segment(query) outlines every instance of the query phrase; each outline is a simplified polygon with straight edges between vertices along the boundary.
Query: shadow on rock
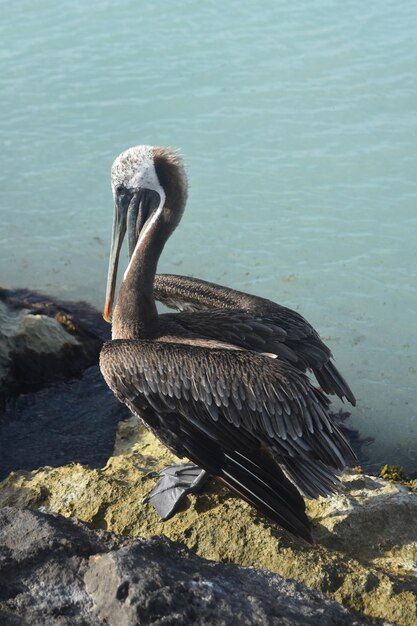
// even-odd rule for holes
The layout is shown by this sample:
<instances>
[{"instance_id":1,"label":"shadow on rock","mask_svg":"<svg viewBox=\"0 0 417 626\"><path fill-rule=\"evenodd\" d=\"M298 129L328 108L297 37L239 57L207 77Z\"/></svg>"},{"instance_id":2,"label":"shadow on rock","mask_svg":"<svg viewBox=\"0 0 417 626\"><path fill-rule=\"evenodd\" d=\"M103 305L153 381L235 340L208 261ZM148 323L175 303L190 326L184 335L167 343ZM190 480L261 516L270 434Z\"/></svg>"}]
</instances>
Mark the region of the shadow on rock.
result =
<instances>
[{"instance_id":1,"label":"shadow on rock","mask_svg":"<svg viewBox=\"0 0 417 626\"><path fill-rule=\"evenodd\" d=\"M87 369L81 379L53 384L35 393L21 395L9 401L0 419L0 438L2 449L0 460L0 479L16 469L31 470L45 466L57 467L72 462L76 462L93 467L100 467L104 465L112 453L118 422L130 416L127 408L116 400L102 378L98 365Z\"/></svg>"},{"instance_id":2,"label":"shadow on rock","mask_svg":"<svg viewBox=\"0 0 417 626\"><path fill-rule=\"evenodd\" d=\"M109 338L110 328L95 309L86 303L54 301L47 296L26 290L13 290L0 289L0 441L1 445L0 466L0 479L16 469L31 470L44 466L54 467L73 462L85 464L91 467L102 467L111 455L118 421L129 416L129 411L117 401L104 383L97 364L102 343Z\"/></svg>"}]
</instances>

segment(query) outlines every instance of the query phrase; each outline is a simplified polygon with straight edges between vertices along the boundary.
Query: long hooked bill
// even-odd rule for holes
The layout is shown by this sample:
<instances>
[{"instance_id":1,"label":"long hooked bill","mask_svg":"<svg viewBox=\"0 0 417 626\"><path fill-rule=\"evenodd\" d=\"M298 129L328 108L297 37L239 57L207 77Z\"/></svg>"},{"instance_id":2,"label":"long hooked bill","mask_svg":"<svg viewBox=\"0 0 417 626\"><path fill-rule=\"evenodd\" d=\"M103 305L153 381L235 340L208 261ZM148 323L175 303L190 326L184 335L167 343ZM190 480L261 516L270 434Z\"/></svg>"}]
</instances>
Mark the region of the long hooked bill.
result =
<instances>
[{"instance_id":1,"label":"long hooked bill","mask_svg":"<svg viewBox=\"0 0 417 626\"><path fill-rule=\"evenodd\" d=\"M115 289L117 277L118 264L121 247L125 236L126 230L127 211L118 205L117 199L116 202L113 223L109 262L107 284L105 303L103 315L104 319L111 324L111 314L114 298Z\"/></svg>"},{"instance_id":2,"label":"long hooked bill","mask_svg":"<svg viewBox=\"0 0 417 626\"><path fill-rule=\"evenodd\" d=\"M160 197L158 193L147 189L137 188L131 195L127 203L126 196L116 198L109 263L106 296L103 316L106 321L110 323L116 285L118 265L121 247L127 230L128 238L128 258L131 259L140 233L150 215L159 205L160 201Z\"/></svg>"}]
</instances>

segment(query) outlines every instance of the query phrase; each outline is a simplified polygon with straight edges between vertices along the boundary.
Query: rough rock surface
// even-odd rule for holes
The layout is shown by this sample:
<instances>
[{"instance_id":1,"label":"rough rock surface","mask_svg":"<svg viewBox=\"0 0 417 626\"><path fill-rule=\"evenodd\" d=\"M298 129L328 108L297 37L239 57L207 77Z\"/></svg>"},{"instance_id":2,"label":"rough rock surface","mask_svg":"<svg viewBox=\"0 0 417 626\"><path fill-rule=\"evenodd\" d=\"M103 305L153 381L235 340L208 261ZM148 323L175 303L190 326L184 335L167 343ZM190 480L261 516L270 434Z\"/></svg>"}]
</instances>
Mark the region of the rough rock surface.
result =
<instances>
[{"instance_id":1,"label":"rough rock surface","mask_svg":"<svg viewBox=\"0 0 417 626\"><path fill-rule=\"evenodd\" d=\"M53 302L46 296L25 290L12 291L0 288L0 408L7 398L22 392L38 389L47 382L80 375L85 368L96 363L103 340L104 332L98 313L91 307L83 302L77 304Z\"/></svg>"},{"instance_id":2,"label":"rough rock surface","mask_svg":"<svg viewBox=\"0 0 417 626\"><path fill-rule=\"evenodd\" d=\"M147 475L149 471L158 469L175 460L147 431L140 431L133 417L120 428L115 454L103 469L92 470L75 463L59 468L45 468L32 472L15 472L0 484L0 505L37 508L42 506L66 516L74 516L91 524L95 527L133 536L150 537L160 534L184 543L196 553L209 559L266 569L285 577L295 579L364 614L406 626L417 625L417 494L404 486L356 473L344 475L345 491L331 498L309 502L309 514L313 522L316 545L310 546L294 538L276 525L271 523L249 506L212 482L202 494L190 497L175 518L162 523L150 505L142 503L142 499L156 481Z\"/></svg>"},{"instance_id":3,"label":"rough rock surface","mask_svg":"<svg viewBox=\"0 0 417 626\"><path fill-rule=\"evenodd\" d=\"M46 465L59 466L74 461L93 467L103 467L112 452L118 420L126 418L130 414L126 407L116 400L104 381L97 364L99 352L104 338L108 337L109 327L94 308L84 303L56 302L44 295L24 290L11 291L0 288L0 480L16 469L32 470Z\"/></svg>"},{"instance_id":4,"label":"rough rock surface","mask_svg":"<svg viewBox=\"0 0 417 626\"><path fill-rule=\"evenodd\" d=\"M4 626L23 624L34 626L100 626L171 625L184 626L193 625L288 626L304 625L331 626L365 625L372 623L299 583L284 579L272 573L246 569L233 565L213 563L200 558L181 546L162 537L145 540L128 538L90 529L76 521L39 512L4 507L0 512L0 623Z\"/></svg>"},{"instance_id":5,"label":"rough rock surface","mask_svg":"<svg viewBox=\"0 0 417 626\"><path fill-rule=\"evenodd\" d=\"M85 371L80 378L70 380L55 382L40 390L9 399L0 415L0 480L16 469L33 470L46 465L56 467L72 462L82 463L90 467L103 467L112 454L118 421L126 417L130 414L127 408L116 400L104 381L98 366L92 366Z\"/></svg>"}]
</instances>

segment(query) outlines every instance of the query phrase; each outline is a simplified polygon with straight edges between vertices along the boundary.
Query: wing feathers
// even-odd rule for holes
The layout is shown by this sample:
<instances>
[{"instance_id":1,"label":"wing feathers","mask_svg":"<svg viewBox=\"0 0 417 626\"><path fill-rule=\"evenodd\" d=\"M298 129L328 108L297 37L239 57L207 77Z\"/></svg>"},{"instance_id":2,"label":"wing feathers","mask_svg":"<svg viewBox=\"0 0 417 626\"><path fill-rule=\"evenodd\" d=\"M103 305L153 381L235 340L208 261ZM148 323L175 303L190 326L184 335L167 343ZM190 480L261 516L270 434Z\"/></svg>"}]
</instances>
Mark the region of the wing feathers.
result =
<instances>
[{"instance_id":1,"label":"wing feathers","mask_svg":"<svg viewBox=\"0 0 417 626\"><path fill-rule=\"evenodd\" d=\"M123 340L106 343L102 354L118 352L116 358L103 357L102 370L108 383L118 396L134 405L139 394L160 414L172 412L201 425L207 433L215 428L220 446L224 444L226 423L233 430L235 440L229 441L229 448L244 451L246 444L242 438L245 431L275 452L276 459L284 465L289 458L323 463L330 467L326 472L332 474L354 456L349 445L329 415L328 402L323 394L311 386L305 376L291 366L255 353L215 349L206 349L189 345L148 341L134 341ZM311 471L302 474L312 477L308 492L325 492L329 483L327 474ZM316 487L322 477L323 481L321 491ZM294 479L295 473L293 468L288 474Z\"/></svg>"},{"instance_id":2,"label":"wing feathers","mask_svg":"<svg viewBox=\"0 0 417 626\"><path fill-rule=\"evenodd\" d=\"M331 361L331 353L312 326L297 312L265 299L201 280L187 277L171 275L156 275L154 286L155 297L168 306L180 309L184 312L175 315L167 314L160 318L174 323L197 336L229 343L243 348L261 352L269 352L290 363L302 371L311 370L324 391L330 394L337 394L341 399L345 398L354 405L356 400L348 385Z\"/></svg>"}]
</instances>

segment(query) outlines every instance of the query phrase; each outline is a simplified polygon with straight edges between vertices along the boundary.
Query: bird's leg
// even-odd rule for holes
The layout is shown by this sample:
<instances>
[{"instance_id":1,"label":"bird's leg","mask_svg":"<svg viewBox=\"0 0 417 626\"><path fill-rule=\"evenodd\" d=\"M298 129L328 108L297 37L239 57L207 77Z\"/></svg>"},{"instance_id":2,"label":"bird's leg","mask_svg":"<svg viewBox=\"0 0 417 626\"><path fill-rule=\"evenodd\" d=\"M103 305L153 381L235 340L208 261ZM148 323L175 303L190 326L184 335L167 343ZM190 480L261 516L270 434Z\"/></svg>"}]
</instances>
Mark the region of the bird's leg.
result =
<instances>
[{"instance_id":1,"label":"bird's leg","mask_svg":"<svg viewBox=\"0 0 417 626\"><path fill-rule=\"evenodd\" d=\"M184 498L189 493L195 493L199 491L205 483L208 477L208 473L195 465L190 463L188 464L180 464L169 466L156 474L162 478L143 500L143 502L150 502L154 507L162 520L166 520L173 515Z\"/></svg>"}]
</instances>

